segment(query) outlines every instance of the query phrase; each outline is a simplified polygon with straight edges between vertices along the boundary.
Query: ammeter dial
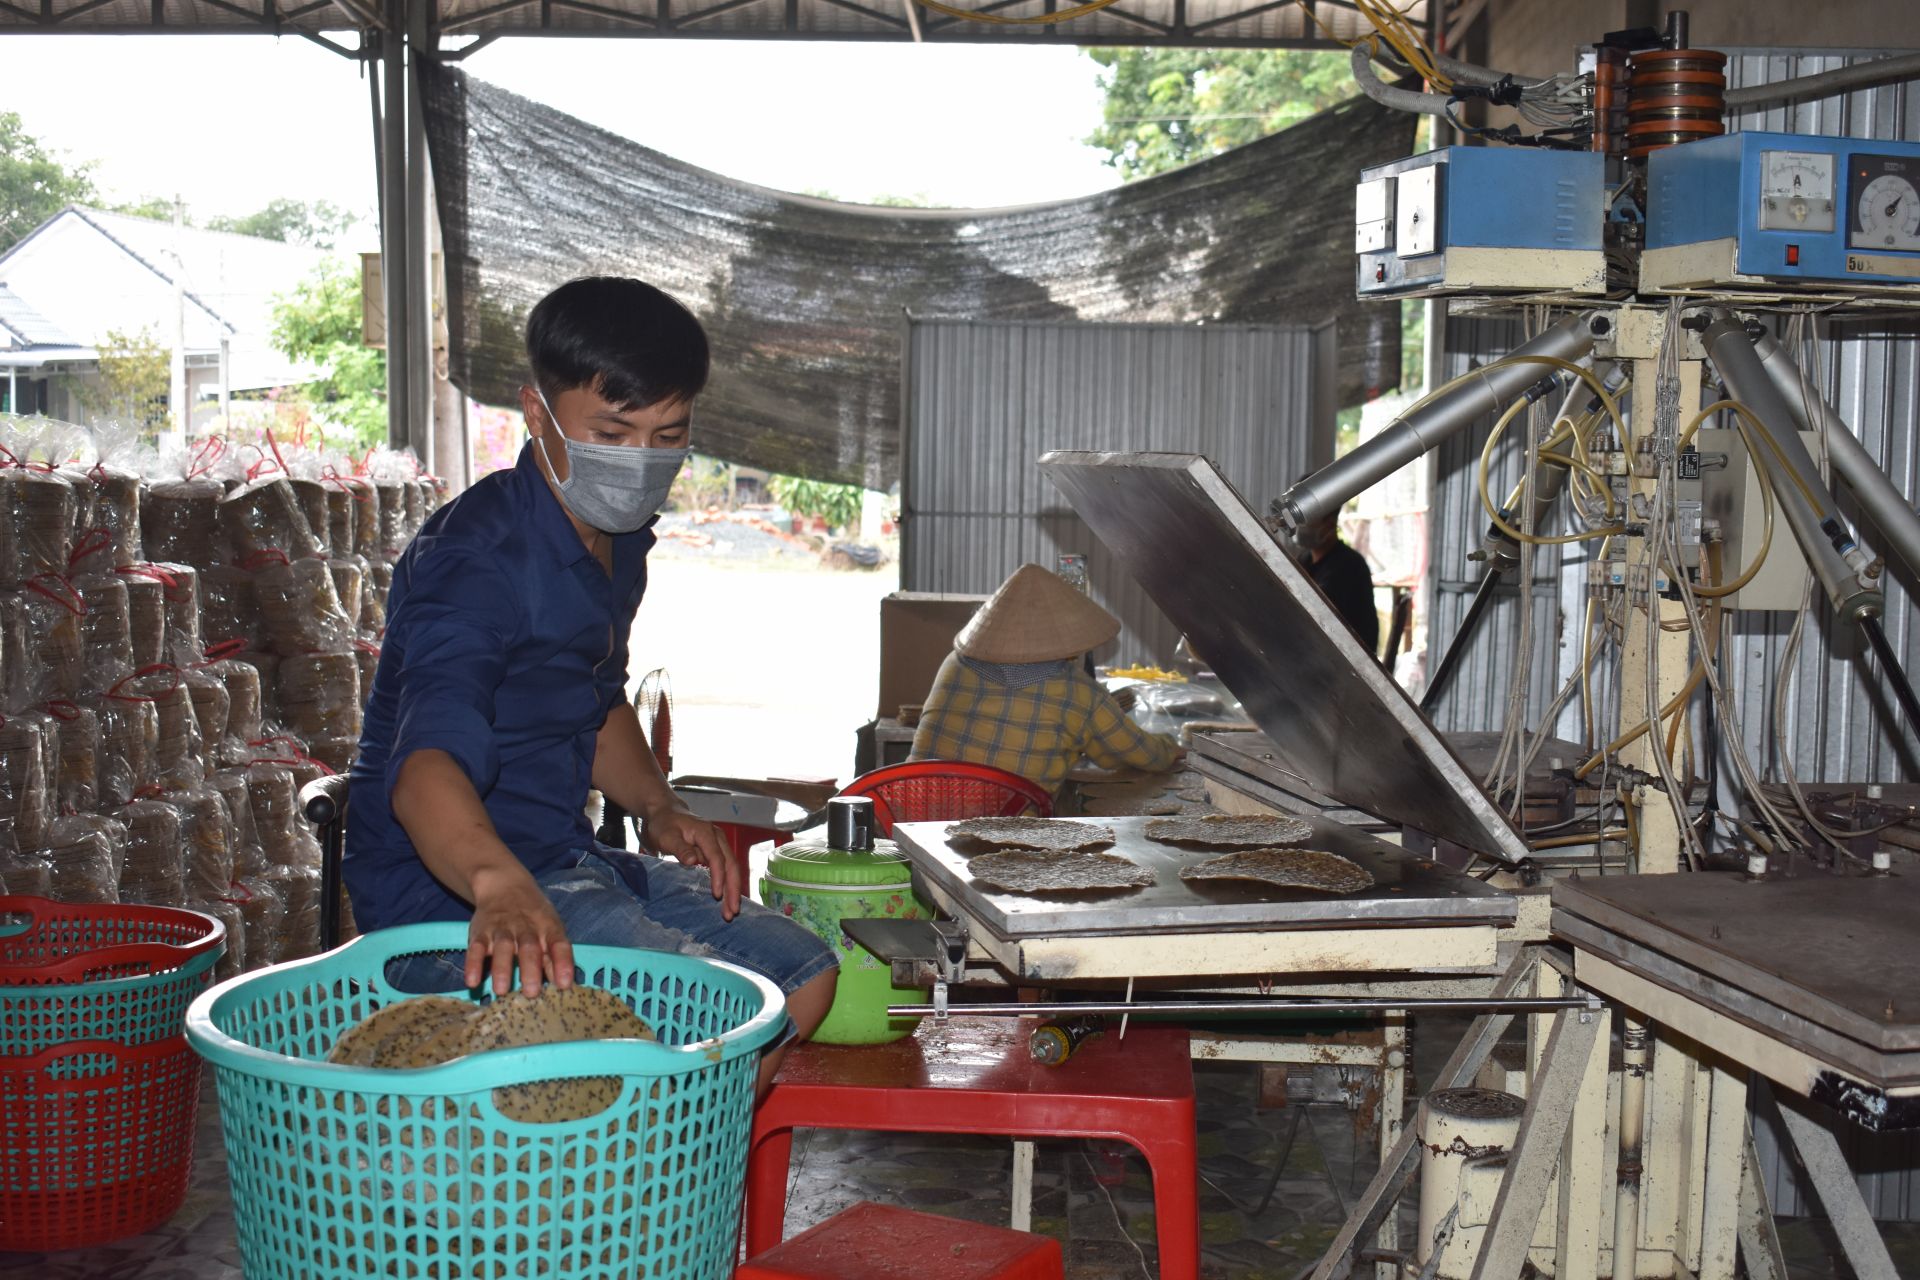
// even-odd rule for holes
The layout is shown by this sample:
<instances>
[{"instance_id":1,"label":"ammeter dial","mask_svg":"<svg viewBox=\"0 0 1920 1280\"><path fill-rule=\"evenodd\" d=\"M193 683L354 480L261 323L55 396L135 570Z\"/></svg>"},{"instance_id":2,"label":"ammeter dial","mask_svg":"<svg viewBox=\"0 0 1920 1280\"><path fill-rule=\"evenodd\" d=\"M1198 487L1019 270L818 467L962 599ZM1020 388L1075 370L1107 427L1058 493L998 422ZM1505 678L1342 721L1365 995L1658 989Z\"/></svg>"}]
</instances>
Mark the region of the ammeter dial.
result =
<instances>
[{"instance_id":1,"label":"ammeter dial","mask_svg":"<svg viewBox=\"0 0 1920 1280\"><path fill-rule=\"evenodd\" d=\"M1783 151L1763 151L1761 155L1762 171L1762 196L1759 225L1764 229L1831 232L1834 228L1835 156L1827 153Z\"/></svg>"},{"instance_id":2,"label":"ammeter dial","mask_svg":"<svg viewBox=\"0 0 1920 1280\"><path fill-rule=\"evenodd\" d=\"M1920 252L1920 187L1916 187L1916 179L1920 179L1920 163L1900 157L1855 156L1850 166L1852 173L1852 210L1850 244L1855 249Z\"/></svg>"}]
</instances>

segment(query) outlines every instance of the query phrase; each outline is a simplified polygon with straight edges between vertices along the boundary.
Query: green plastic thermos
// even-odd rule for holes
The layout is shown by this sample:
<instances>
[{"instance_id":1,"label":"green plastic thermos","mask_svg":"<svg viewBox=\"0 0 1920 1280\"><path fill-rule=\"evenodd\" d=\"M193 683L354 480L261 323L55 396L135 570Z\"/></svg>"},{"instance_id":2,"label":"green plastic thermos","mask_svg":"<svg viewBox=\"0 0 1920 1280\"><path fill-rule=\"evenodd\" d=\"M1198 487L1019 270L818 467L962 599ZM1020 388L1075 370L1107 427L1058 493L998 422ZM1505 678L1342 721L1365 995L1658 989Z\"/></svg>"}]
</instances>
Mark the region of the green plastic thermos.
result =
<instances>
[{"instance_id":1,"label":"green plastic thermos","mask_svg":"<svg viewBox=\"0 0 1920 1280\"><path fill-rule=\"evenodd\" d=\"M847 917L930 919L934 912L912 893L910 863L892 842L874 840L873 801L866 797L836 797L828 801L826 839L799 840L774 850L760 888L761 901L809 929L836 949L841 964L834 1003L812 1040L829 1044L880 1044L912 1034L918 1019L888 1019L888 1004L926 1003L929 997L924 989L894 987L889 966L849 938L838 922Z\"/></svg>"}]
</instances>

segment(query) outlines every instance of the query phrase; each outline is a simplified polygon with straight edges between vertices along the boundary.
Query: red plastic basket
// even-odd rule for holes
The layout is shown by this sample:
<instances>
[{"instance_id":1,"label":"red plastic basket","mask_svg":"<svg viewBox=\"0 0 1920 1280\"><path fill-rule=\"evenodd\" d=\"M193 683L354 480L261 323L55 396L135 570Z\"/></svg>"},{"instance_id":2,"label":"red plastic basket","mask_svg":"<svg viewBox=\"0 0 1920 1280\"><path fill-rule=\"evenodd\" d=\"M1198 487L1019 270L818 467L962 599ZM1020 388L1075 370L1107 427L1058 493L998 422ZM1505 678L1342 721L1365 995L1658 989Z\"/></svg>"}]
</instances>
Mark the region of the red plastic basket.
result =
<instances>
[{"instance_id":1,"label":"red plastic basket","mask_svg":"<svg viewBox=\"0 0 1920 1280\"><path fill-rule=\"evenodd\" d=\"M216 919L193 911L145 905L62 904L36 897L0 896L0 1059L35 1054L44 1049L81 1040L106 1040L128 1045L152 1043L182 1034L186 1007L209 986L224 943L224 926Z\"/></svg>"},{"instance_id":2,"label":"red plastic basket","mask_svg":"<svg viewBox=\"0 0 1920 1280\"><path fill-rule=\"evenodd\" d=\"M95 1244L144 1232L173 1215L184 1200L190 1175L201 1066L182 1034L136 1047L105 1041L76 1041L24 1056L0 1059L0 1250L51 1251Z\"/></svg>"}]
</instances>

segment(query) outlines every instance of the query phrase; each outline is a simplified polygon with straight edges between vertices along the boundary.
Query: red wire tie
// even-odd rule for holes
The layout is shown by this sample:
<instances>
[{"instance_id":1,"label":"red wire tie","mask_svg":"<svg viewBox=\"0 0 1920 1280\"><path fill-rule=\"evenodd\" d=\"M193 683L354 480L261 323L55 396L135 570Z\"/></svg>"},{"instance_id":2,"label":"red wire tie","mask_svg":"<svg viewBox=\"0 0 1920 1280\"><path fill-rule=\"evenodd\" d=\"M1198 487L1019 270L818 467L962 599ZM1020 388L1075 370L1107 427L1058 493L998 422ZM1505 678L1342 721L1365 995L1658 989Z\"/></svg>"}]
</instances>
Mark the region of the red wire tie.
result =
<instances>
[{"instance_id":1,"label":"red wire tie","mask_svg":"<svg viewBox=\"0 0 1920 1280\"><path fill-rule=\"evenodd\" d=\"M218 459L224 455L226 444L220 437L208 435L189 453L190 464L184 474L184 478L190 480L207 473Z\"/></svg>"},{"instance_id":2,"label":"red wire tie","mask_svg":"<svg viewBox=\"0 0 1920 1280\"><path fill-rule=\"evenodd\" d=\"M263 428L262 434L281 473L290 475L290 471L278 446L277 440L271 431Z\"/></svg>"},{"instance_id":3,"label":"red wire tie","mask_svg":"<svg viewBox=\"0 0 1920 1280\"><path fill-rule=\"evenodd\" d=\"M248 651L251 643L248 638L230 638L205 647L203 662L192 664L197 668L205 667Z\"/></svg>"},{"instance_id":4,"label":"red wire tie","mask_svg":"<svg viewBox=\"0 0 1920 1280\"><path fill-rule=\"evenodd\" d=\"M237 880L232 880L228 887L230 891L238 891L240 897L223 897L217 900L233 905L242 906L251 901L253 897L252 893L244 884Z\"/></svg>"},{"instance_id":5,"label":"red wire tie","mask_svg":"<svg viewBox=\"0 0 1920 1280\"><path fill-rule=\"evenodd\" d=\"M131 565L115 567L114 573L130 576L140 576L161 582L169 592L179 585L179 576L153 562L140 562Z\"/></svg>"},{"instance_id":6,"label":"red wire tie","mask_svg":"<svg viewBox=\"0 0 1920 1280\"><path fill-rule=\"evenodd\" d=\"M98 460L85 472L86 476L97 485L102 485L111 478L104 465L103 461Z\"/></svg>"},{"instance_id":7,"label":"red wire tie","mask_svg":"<svg viewBox=\"0 0 1920 1280\"><path fill-rule=\"evenodd\" d=\"M18 457L8 448L0 445L0 467L18 467L22 466Z\"/></svg>"},{"instance_id":8,"label":"red wire tie","mask_svg":"<svg viewBox=\"0 0 1920 1280\"><path fill-rule=\"evenodd\" d=\"M342 477L331 463L322 468L320 475L321 482L335 484L355 501L364 502L371 500L372 495L361 485L351 482L358 477Z\"/></svg>"},{"instance_id":9,"label":"red wire tie","mask_svg":"<svg viewBox=\"0 0 1920 1280\"><path fill-rule=\"evenodd\" d=\"M261 548L235 561L238 566L250 572L256 571L268 564L277 562L282 565L290 565L290 559L285 552L276 548Z\"/></svg>"},{"instance_id":10,"label":"red wire tie","mask_svg":"<svg viewBox=\"0 0 1920 1280\"><path fill-rule=\"evenodd\" d=\"M28 588L67 609L77 617L86 617L88 610L86 603L71 580L63 575L43 573L32 578L25 584ZM64 594L46 585L49 580L64 589Z\"/></svg>"},{"instance_id":11,"label":"red wire tie","mask_svg":"<svg viewBox=\"0 0 1920 1280\"><path fill-rule=\"evenodd\" d=\"M181 687L180 669L172 663L154 663L141 668L117 681L107 691L105 696L128 702L156 703ZM129 683L161 672L171 672L174 678L170 685L155 695L121 693L122 688Z\"/></svg>"},{"instance_id":12,"label":"red wire tie","mask_svg":"<svg viewBox=\"0 0 1920 1280\"><path fill-rule=\"evenodd\" d=\"M368 653L377 656L381 653L380 645L362 638L354 638L353 647L360 652Z\"/></svg>"},{"instance_id":13,"label":"red wire tie","mask_svg":"<svg viewBox=\"0 0 1920 1280\"><path fill-rule=\"evenodd\" d=\"M47 711L56 718L65 721L74 721L80 717L81 711L78 705L68 699L59 698L48 701L45 705Z\"/></svg>"},{"instance_id":14,"label":"red wire tie","mask_svg":"<svg viewBox=\"0 0 1920 1280\"><path fill-rule=\"evenodd\" d=\"M75 546L69 558L69 570L88 557L111 548L113 539L112 532L104 527L94 527L85 531Z\"/></svg>"},{"instance_id":15,"label":"red wire tie","mask_svg":"<svg viewBox=\"0 0 1920 1280\"><path fill-rule=\"evenodd\" d=\"M253 763L277 764L289 766L307 764L320 769L324 775L331 776L335 771L323 762L311 756L301 742L288 735L275 735L249 742L249 747L267 747L278 745L285 747L291 753L291 757L255 756Z\"/></svg>"},{"instance_id":16,"label":"red wire tie","mask_svg":"<svg viewBox=\"0 0 1920 1280\"><path fill-rule=\"evenodd\" d=\"M355 464L355 475L364 477L368 475L371 456L375 450L375 446L370 446Z\"/></svg>"},{"instance_id":17,"label":"red wire tie","mask_svg":"<svg viewBox=\"0 0 1920 1280\"><path fill-rule=\"evenodd\" d=\"M16 465L23 469L34 470L47 474L54 474L57 469L53 464L42 460L30 460L16 461Z\"/></svg>"}]
</instances>

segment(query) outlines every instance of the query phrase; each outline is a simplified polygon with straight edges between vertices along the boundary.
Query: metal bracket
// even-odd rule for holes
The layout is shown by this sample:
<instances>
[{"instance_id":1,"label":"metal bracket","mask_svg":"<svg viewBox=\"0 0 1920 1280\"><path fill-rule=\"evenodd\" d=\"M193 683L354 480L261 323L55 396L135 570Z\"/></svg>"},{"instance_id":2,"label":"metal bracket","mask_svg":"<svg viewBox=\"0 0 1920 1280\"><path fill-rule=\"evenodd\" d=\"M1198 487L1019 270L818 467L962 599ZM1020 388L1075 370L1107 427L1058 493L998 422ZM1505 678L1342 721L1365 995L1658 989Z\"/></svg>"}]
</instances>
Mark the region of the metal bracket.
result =
<instances>
[{"instance_id":1,"label":"metal bracket","mask_svg":"<svg viewBox=\"0 0 1920 1280\"><path fill-rule=\"evenodd\" d=\"M963 982L970 939L966 924L951 920L909 920L857 917L840 920L840 925L850 938L890 966L892 984L897 987L931 988L933 1016L940 1020L948 1016L948 985Z\"/></svg>"}]
</instances>

